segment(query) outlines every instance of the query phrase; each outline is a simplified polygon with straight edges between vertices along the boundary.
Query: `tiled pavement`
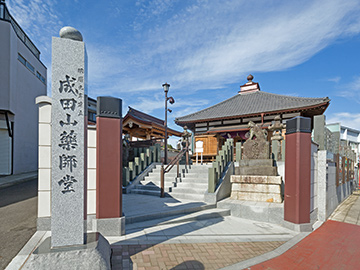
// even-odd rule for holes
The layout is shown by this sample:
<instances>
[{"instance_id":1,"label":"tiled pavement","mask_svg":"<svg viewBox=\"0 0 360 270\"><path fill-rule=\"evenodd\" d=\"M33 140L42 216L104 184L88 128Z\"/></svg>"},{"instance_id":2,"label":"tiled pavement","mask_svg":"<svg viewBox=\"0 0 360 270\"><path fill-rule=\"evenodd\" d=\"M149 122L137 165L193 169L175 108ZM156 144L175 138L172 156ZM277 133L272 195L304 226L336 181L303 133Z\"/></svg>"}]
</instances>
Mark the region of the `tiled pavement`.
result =
<instances>
[{"instance_id":1,"label":"tiled pavement","mask_svg":"<svg viewBox=\"0 0 360 270\"><path fill-rule=\"evenodd\" d=\"M222 220L214 221L207 227L187 233L188 237L182 237L180 232L166 240L145 244L140 244L155 239L150 237L152 231L144 229L141 235L141 230L130 229L130 233L139 238L137 244L124 241L113 242L113 255L112 259L113 269L142 269L146 270L159 269L219 269L223 268L232 269L241 269L245 267L241 262L253 258L253 266L245 266L250 270L263 269L273 270L278 269L359 269L360 257L360 226L352 224L359 224L360 210L360 192L356 191L339 206L324 225L296 244L284 253L279 252L276 256L269 257L270 261L260 260L260 254L264 259L272 250L281 249L286 250L283 245L287 240L279 241L281 237L272 241L266 241L254 235L250 236L250 229L255 229L256 225L267 226L265 222L261 225L253 222L252 227L250 223L241 226L237 234L231 235L234 231L221 235L216 241L203 233L210 230L217 236L221 227L231 225L234 229L234 222L243 222L244 220L224 216ZM166 230L165 225L158 227L159 231ZM176 239L185 239L175 243L170 243ZM147 234L148 238L140 238ZM269 228L275 234L274 228ZM226 240L221 242L221 238Z\"/></svg>"},{"instance_id":2,"label":"tiled pavement","mask_svg":"<svg viewBox=\"0 0 360 270\"><path fill-rule=\"evenodd\" d=\"M337 208L326 222L318 229L283 254L277 257L254 266L247 269L256 270L265 269L269 270L282 269L316 269L337 270L339 269L354 270L360 269L360 225L359 221L360 211L360 193L358 189L342 203Z\"/></svg>"},{"instance_id":3,"label":"tiled pavement","mask_svg":"<svg viewBox=\"0 0 360 270\"><path fill-rule=\"evenodd\" d=\"M182 214L178 216L165 217L155 220L148 220L126 225L126 235L119 237L107 237L112 247L112 269L219 269L273 251L289 240L294 238L297 233L277 225L228 216L218 216L204 219L215 209L210 209L190 214ZM153 198L137 196L137 200L146 200L148 204L142 204L144 208L135 211L146 212L146 208L158 208L179 210L181 203L170 200L157 200ZM124 200L128 202L136 198L130 197ZM182 201L182 205L189 206L189 202ZM154 207L157 203L161 203L158 207Z\"/></svg>"},{"instance_id":4,"label":"tiled pavement","mask_svg":"<svg viewBox=\"0 0 360 270\"><path fill-rule=\"evenodd\" d=\"M360 226L336 221L328 220L321 227L283 254L277 257L254 266L247 268L253 270L259 270L263 269L270 270L287 269L291 270L298 269L310 269L337 270L341 269L348 270L355 270L360 269Z\"/></svg>"},{"instance_id":5,"label":"tiled pavement","mask_svg":"<svg viewBox=\"0 0 360 270\"><path fill-rule=\"evenodd\" d=\"M243 260L249 259L271 251L286 242L280 241L269 241L265 242L249 242L199 243L169 244L121 245L113 246L113 252L112 259L113 269L155 270L162 269L219 269L239 262Z\"/></svg>"},{"instance_id":6,"label":"tiled pavement","mask_svg":"<svg viewBox=\"0 0 360 270\"><path fill-rule=\"evenodd\" d=\"M329 219L336 221L343 222L356 225L360 225L360 190L357 190L343 202L338 206L332 214Z\"/></svg>"},{"instance_id":7,"label":"tiled pavement","mask_svg":"<svg viewBox=\"0 0 360 270\"><path fill-rule=\"evenodd\" d=\"M252 221L219 214L216 218L205 219L187 214L185 209L203 207L202 203L196 203L171 199L155 199L136 197L136 199L131 197L124 201L124 210L127 216L137 221L137 215L147 216L145 221L126 225L127 232L125 236L119 237L107 237L113 250L112 263L114 269L219 269L223 267L227 269L353 269L359 269L360 257L360 228L359 224L360 208L360 194L358 190L340 205L333 213L330 220L313 233L296 233L274 224ZM11 269L19 269L36 245L40 243L39 237L36 233L29 242L14 260ZM161 214L166 211L174 211L182 217L167 217ZM159 222L148 218L148 214L156 218L163 218ZM139 204L143 207L135 207L134 201Z\"/></svg>"}]
</instances>

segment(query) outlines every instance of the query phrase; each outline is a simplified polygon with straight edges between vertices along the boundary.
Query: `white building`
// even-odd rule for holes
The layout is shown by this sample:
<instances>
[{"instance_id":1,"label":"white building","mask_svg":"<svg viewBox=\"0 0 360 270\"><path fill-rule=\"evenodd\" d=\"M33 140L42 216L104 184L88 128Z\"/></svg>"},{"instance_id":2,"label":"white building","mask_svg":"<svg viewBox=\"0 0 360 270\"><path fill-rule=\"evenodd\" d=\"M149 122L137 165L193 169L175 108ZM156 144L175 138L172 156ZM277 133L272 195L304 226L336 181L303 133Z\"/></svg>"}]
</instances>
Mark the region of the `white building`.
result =
<instances>
[{"instance_id":1,"label":"white building","mask_svg":"<svg viewBox=\"0 0 360 270\"><path fill-rule=\"evenodd\" d=\"M0 74L0 175L6 175L33 171L37 171L38 155L37 147L38 145L38 109L35 103L35 97L42 95L46 95L47 89L46 83L47 69L40 60L40 52L10 14L3 0L0 0L0 61L1 65Z\"/></svg>"},{"instance_id":2,"label":"white building","mask_svg":"<svg viewBox=\"0 0 360 270\"><path fill-rule=\"evenodd\" d=\"M330 124L327 124L326 127L332 132L340 132L340 139L341 141L345 141L351 148L351 149L355 151L357 155L357 163L359 163L360 145L360 131L352 128L346 127L341 125L341 123L334 123Z\"/></svg>"}]
</instances>

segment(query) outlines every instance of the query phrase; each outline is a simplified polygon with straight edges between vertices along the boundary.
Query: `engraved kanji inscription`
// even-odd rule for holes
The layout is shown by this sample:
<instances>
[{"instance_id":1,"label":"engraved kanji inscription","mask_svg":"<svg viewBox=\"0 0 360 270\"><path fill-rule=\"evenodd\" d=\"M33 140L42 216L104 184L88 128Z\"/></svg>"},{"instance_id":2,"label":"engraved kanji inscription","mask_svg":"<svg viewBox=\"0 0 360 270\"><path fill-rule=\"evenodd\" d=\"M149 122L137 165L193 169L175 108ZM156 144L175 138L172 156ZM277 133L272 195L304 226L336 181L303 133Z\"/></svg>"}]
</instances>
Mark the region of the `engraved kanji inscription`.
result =
<instances>
[{"instance_id":1,"label":"engraved kanji inscription","mask_svg":"<svg viewBox=\"0 0 360 270\"><path fill-rule=\"evenodd\" d=\"M78 122L75 120L72 122L71 121L71 116L70 114L66 114L67 117L66 122L65 122L61 120L59 123L62 127L65 125L69 125L76 126Z\"/></svg>"},{"instance_id":2,"label":"engraved kanji inscription","mask_svg":"<svg viewBox=\"0 0 360 270\"><path fill-rule=\"evenodd\" d=\"M60 142L59 146L63 148L64 150L68 150L75 149L77 145L76 132L75 134L74 130L71 130L70 133L68 133L65 131L63 131L60 135Z\"/></svg>"},{"instance_id":3,"label":"engraved kanji inscription","mask_svg":"<svg viewBox=\"0 0 360 270\"><path fill-rule=\"evenodd\" d=\"M75 95L76 96L78 95L79 91L75 86L76 81L77 81L75 77L71 77L68 75L65 76L66 79L63 81L60 80L60 86L59 91L60 93L64 92L67 93L71 93Z\"/></svg>"},{"instance_id":4,"label":"engraved kanji inscription","mask_svg":"<svg viewBox=\"0 0 360 270\"><path fill-rule=\"evenodd\" d=\"M63 184L63 188L62 193L75 192L73 185L73 184L77 182L77 180L73 177L75 176L66 175L59 181L58 182L59 186L62 186Z\"/></svg>"},{"instance_id":5,"label":"engraved kanji inscription","mask_svg":"<svg viewBox=\"0 0 360 270\"><path fill-rule=\"evenodd\" d=\"M66 110L70 110L74 111L75 110L77 101L75 99L71 98L72 99L61 99L60 102L62 106L63 109Z\"/></svg>"},{"instance_id":6,"label":"engraved kanji inscription","mask_svg":"<svg viewBox=\"0 0 360 270\"><path fill-rule=\"evenodd\" d=\"M71 172L74 170L72 169L77 167L77 160L75 155L69 155L61 154L63 155L59 156L60 163L59 166L60 170L62 170L68 168L70 171Z\"/></svg>"}]
</instances>

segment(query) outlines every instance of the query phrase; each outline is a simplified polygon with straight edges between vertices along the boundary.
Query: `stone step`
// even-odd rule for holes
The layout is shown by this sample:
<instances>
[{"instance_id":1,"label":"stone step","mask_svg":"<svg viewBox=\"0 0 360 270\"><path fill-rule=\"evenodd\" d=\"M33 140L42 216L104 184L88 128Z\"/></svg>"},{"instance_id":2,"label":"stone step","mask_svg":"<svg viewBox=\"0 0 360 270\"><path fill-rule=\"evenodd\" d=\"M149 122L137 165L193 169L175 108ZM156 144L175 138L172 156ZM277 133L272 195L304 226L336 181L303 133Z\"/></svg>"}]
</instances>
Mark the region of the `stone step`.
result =
<instances>
[{"instance_id":1,"label":"stone step","mask_svg":"<svg viewBox=\"0 0 360 270\"><path fill-rule=\"evenodd\" d=\"M265 202L282 203L283 199L280 193L269 193L249 192L242 192L234 191L232 190L230 198L236 200L252 201L259 202Z\"/></svg>"},{"instance_id":2,"label":"stone step","mask_svg":"<svg viewBox=\"0 0 360 270\"><path fill-rule=\"evenodd\" d=\"M135 189L135 188L131 190L131 193L136 194L148 195L155 196L160 196L160 191L156 190L144 189ZM165 195L165 196L169 197L169 194L168 196L166 192Z\"/></svg>"},{"instance_id":3,"label":"stone step","mask_svg":"<svg viewBox=\"0 0 360 270\"><path fill-rule=\"evenodd\" d=\"M207 189L199 188L185 187L181 187L177 186L173 188L171 193L174 194L183 193L190 194L204 194L206 190Z\"/></svg>"},{"instance_id":4,"label":"stone step","mask_svg":"<svg viewBox=\"0 0 360 270\"><path fill-rule=\"evenodd\" d=\"M184 218L188 215L199 213L200 216L202 212L203 213L208 213L208 210L213 210L217 209L215 204L203 204L202 205L192 206L175 210L169 211L163 211L155 213L149 213L148 215L134 216L125 216L126 230L131 230L136 228L156 226L160 224L164 224L170 220L175 220L177 216L179 218ZM221 213L226 213L225 211Z\"/></svg>"},{"instance_id":5,"label":"stone step","mask_svg":"<svg viewBox=\"0 0 360 270\"><path fill-rule=\"evenodd\" d=\"M167 182L175 182L194 183L208 184L208 180L207 178L199 177L195 178L193 177L191 178L187 177L184 177L176 179L174 178L164 178L164 181ZM142 182L151 182L158 183L161 181L160 177L150 176L147 177L146 176Z\"/></svg>"},{"instance_id":6,"label":"stone step","mask_svg":"<svg viewBox=\"0 0 360 270\"><path fill-rule=\"evenodd\" d=\"M143 181L160 181L161 177L160 176L152 175L148 175L150 176L146 176ZM176 181L176 177L165 177L164 180L167 181Z\"/></svg>"},{"instance_id":7,"label":"stone step","mask_svg":"<svg viewBox=\"0 0 360 270\"><path fill-rule=\"evenodd\" d=\"M231 216L253 220L272 223L277 224L282 224L284 220L284 203L255 202L235 200L228 198L217 202L217 208L228 209L231 211Z\"/></svg>"},{"instance_id":8,"label":"stone step","mask_svg":"<svg viewBox=\"0 0 360 270\"><path fill-rule=\"evenodd\" d=\"M274 162L273 159L244 159L239 161L239 165L240 167L249 166L259 166L272 167L274 166Z\"/></svg>"},{"instance_id":9,"label":"stone step","mask_svg":"<svg viewBox=\"0 0 360 270\"><path fill-rule=\"evenodd\" d=\"M178 193L175 191L173 191L168 195L176 199L182 199L198 201L204 201L204 194L188 193Z\"/></svg>"},{"instance_id":10,"label":"stone step","mask_svg":"<svg viewBox=\"0 0 360 270\"><path fill-rule=\"evenodd\" d=\"M159 192L159 195L161 190L160 186L151 185L153 186L147 185L137 185L133 188L136 190L144 190L155 191ZM171 192L173 190L174 186L169 185L165 185L164 190L166 192Z\"/></svg>"},{"instance_id":11,"label":"stone step","mask_svg":"<svg viewBox=\"0 0 360 270\"><path fill-rule=\"evenodd\" d=\"M245 192L249 192L249 193L253 192L258 193L272 193L281 194L281 185L275 184L257 184L241 183L237 183L232 185L232 191Z\"/></svg>"},{"instance_id":12,"label":"stone step","mask_svg":"<svg viewBox=\"0 0 360 270\"><path fill-rule=\"evenodd\" d=\"M146 188L147 187L151 188L152 187L156 186L159 187L161 186L161 182L159 181L142 181L138 184ZM165 187L173 187L177 185L177 183L175 182L165 181L164 183Z\"/></svg>"},{"instance_id":13,"label":"stone step","mask_svg":"<svg viewBox=\"0 0 360 270\"><path fill-rule=\"evenodd\" d=\"M207 183L195 182L177 182L176 186L179 188L182 187L180 188L191 187L197 189L204 189L202 190L206 191L208 187L208 183L206 182Z\"/></svg>"},{"instance_id":14,"label":"stone step","mask_svg":"<svg viewBox=\"0 0 360 270\"><path fill-rule=\"evenodd\" d=\"M282 184L282 180L281 176L265 176L257 175L259 176L251 175L232 175L231 178L231 183L242 183L261 184Z\"/></svg>"},{"instance_id":15,"label":"stone step","mask_svg":"<svg viewBox=\"0 0 360 270\"><path fill-rule=\"evenodd\" d=\"M158 223L157 225L163 225L177 223L188 222L195 221L204 220L222 217L229 216L230 216L231 211L228 209L211 208L213 209L209 209L200 211L183 216L179 216L178 218L171 219L171 220Z\"/></svg>"},{"instance_id":16,"label":"stone step","mask_svg":"<svg viewBox=\"0 0 360 270\"><path fill-rule=\"evenodd\" d=\"M208 183L199 183L179 182L168 182L164 182L166 189L167 187L171 187L175 188L173 190L189 189L200 190L204 192L206 191L208 187ZM144 189L148 188L150 189L154 189L161 186L161 182L159 181L142 181L137 185L135 185L135 188L139 188Z\"/></svg>"},{"instance_id":17,"label":"stone step","mask_svg":"<svg viewBox=\"0 0 360 270\"><path fill-rule=\"evenodd\" d=\"M186 174L192 175L201 174L207 174L208 172L208 170L189 170L184 172L183 170L179 170L180 175L181 174L185 173ZM165 173L165 175L173 175L175 176L177 172L177 170L172 170L169 172ZM159 170L154 170L150 173L152 174L156 174L160 175L161 171Z\"/></svg>"},{"instance_id":18,"label":"stone step","mask_svg":"<svg viewBox=\"0 0 360 270\"><path fill-rule=\"evenodd\" d=\"M185 169L197 171L198 170L206 170L210 167L212 166L197 166L191 165L193 166L179 166L179 168L180 170ZM156 165L154 169L159 170L161 169L161 166ZM176 165L172 167L171 171L178 169ZM164 166L165 169L168 166Z\"/></svg>"},{"instance_id":19,"label":"stone step","mask_svg":"<svg viewBox=\"0 0 360 270\"><path fill-rule=\"evenodd\" d=\"M276 176L277 174L277 167L256 166L241 167L242 166L235 168L235 174L238 175L255 175L272 176Z\"/></svg>"}]
</instances>

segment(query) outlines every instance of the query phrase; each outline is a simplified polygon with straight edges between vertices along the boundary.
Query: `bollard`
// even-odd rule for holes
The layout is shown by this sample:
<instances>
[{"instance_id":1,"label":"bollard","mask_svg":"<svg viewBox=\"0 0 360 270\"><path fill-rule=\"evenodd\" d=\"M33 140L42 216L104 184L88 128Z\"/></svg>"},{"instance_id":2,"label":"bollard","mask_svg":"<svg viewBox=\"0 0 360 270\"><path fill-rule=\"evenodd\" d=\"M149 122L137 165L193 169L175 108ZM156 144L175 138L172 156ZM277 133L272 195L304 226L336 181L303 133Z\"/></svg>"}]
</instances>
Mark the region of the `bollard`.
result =
<instances>
[{"instance_id":1,"label":"bollard","mask_svg":"<svg viewBox=\"0 0 360 270\"><path fill-rule=\"evenodd\" d=\"M236 162L240 162L242 154L242 150L241 146L242 146L241 142L237 142L236 145L236 158L235 156Z\"/></svg>"},{"instance_id":2,"label":"bollard","mask_svg":"<svg viewBox=\"0 0 360 270\"><path fill-rule=\"evenodd\" d=\"M140 163L141 171L142 171L144 170L146 166L146 162L145 153L140 153Z\"/></svg>"},{"instance_id":3,"label":"bollard","mask_svg":"<svg viewBox=\"0 0 360 270\"><path fill-rule=\"evenodd\" d=\"M215 177L216 171L215 173L215 168L209 168L208 171L208 192L210 193L214 193L215 191Z\"/></svg>"},{"instance_id":4,"label":"bollard","mask_svg":"<svg viewBox=\"0 0 360 270\"><path fill-rule=\"evenodd\" d=\"M160 197L163 198L164 198L165 194L164 193L164 181L165 175L164 166L162 163L161 168L161 188Z\"/></svg>"},{"instance_id":5,"label":"bollard","mask_svg":"<svg viewBox=\"0 0 360 270\"><path fill-rule=\"evenodd\" d=\"M134 173L135 171L135 176L138 176L140 174L141 170L140 159L139 157L135 157L134 162L135 168Z\"/></svg>"}]
</instances>

